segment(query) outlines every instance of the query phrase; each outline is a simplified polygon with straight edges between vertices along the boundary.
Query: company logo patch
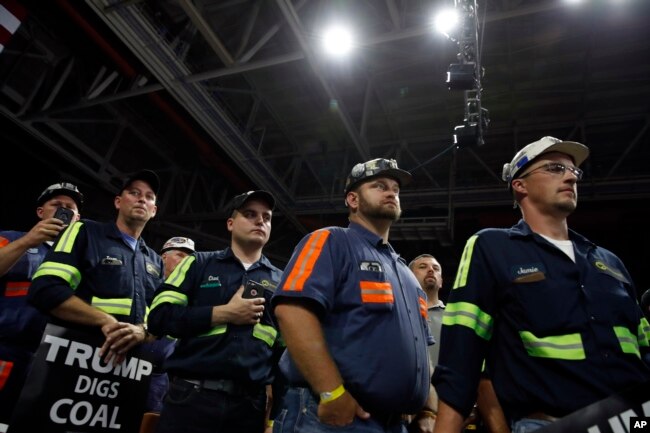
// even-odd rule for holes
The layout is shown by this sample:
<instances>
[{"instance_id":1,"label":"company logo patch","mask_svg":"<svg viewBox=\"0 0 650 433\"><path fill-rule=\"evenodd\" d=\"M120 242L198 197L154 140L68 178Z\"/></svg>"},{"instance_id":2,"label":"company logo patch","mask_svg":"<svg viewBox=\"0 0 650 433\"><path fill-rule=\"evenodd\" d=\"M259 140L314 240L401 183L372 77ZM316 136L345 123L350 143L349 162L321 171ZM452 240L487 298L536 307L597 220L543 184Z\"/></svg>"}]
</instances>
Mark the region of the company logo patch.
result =
<instances>
[{"instance_id":1,"label":"company logo patch","mask_svg":"<svg viewBox=\"0 0 650 433\"><path fill-rule=\"evenodd\" d=\"M153 264L149 262L146 262L146 269L147 273L156 277L160 277L160 270Z\"/></svg>"},{"instance_id":2,"label":"company logo patch","mask_svg":"<svg viewBox=\"0 0 650 433\"><path fill-rule=\"evenodd\" d=\"M601 272L610 275L618 280L623 282L629 284L628 279L617 269L611 266L610 266L599 260L594 261L594 266Z\"/></svg>"},{"instance_id":3,"label":"company logo patch","mask_svg":"<svg viewBox=\"0 0 650 433\"><path fill-rule=\"evenodd\" d=\"M374 261L362 261L359 266L359 270L364 271L383 272L383 267L382 269L381 263Z\"/></svg>"},{"instance_id":4,"label":"company logo patch","mask_svg":"<svg viewBox=\"0 0 650 433\"><path fill-rule=\"evenodd\" d=\"M277 285L270 281L266 279L264 279L260 281L260 285L261 283L265 288L276 289Z\"/></svg>"}]
</instances>

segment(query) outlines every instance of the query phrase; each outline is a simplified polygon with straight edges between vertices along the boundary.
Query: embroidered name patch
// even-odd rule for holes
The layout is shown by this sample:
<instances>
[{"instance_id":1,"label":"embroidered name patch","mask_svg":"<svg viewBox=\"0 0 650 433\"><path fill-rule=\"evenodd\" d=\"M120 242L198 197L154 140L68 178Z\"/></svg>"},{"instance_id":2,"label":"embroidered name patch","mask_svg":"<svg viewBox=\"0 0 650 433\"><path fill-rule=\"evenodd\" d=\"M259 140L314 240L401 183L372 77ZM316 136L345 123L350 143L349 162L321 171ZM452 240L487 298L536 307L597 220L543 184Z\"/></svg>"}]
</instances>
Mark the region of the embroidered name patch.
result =
<instances>
[{"instance_id":1,"label":"embroidered name patch","mask_svg":"<svg viewBox=\"0 0 650 433\"><path fill-rule=\"evenodd\" d=\"M545 270L542 264L538 263L529 264L519 265L512 268L511 267L512 281L516 283L527 283L541 281L545 279Z\"/></svg>"}]
</instances>

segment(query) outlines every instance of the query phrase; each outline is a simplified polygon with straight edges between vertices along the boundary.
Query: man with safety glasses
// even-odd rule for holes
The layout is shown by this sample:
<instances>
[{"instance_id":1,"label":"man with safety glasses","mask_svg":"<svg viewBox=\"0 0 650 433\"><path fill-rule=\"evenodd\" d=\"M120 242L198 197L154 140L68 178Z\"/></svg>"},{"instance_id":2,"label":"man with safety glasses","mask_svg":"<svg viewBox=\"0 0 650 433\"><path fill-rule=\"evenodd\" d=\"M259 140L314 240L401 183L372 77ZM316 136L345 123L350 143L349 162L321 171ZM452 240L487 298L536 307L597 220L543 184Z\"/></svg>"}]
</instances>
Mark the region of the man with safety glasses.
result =
<instances>
[{"instance_id":1,"label":"man with safety glasses","mask_svg":"<svg viewBox=\"0 0 650 433\"><path fill-rule=\"evenodd\" d=\"M532 431L551 423L557 419L615 393L650 379L650 368L643 360L648 348L648 324L639 307L632 279L619 258L568 228L567 218L577 207L577 183L584 173L578 168L588 156L589 149L580 143L545 137L520 150L503 169L503 178L521 210L523 220L509 229L485 229L472 236L467 242L443 319L442 340L454 343L441 346L439 362L432 381L439 395L439 412L435 432L460 432L463 420L472 409L483 360L499 400L514 432Z\"/></svg>"}]
</instances>

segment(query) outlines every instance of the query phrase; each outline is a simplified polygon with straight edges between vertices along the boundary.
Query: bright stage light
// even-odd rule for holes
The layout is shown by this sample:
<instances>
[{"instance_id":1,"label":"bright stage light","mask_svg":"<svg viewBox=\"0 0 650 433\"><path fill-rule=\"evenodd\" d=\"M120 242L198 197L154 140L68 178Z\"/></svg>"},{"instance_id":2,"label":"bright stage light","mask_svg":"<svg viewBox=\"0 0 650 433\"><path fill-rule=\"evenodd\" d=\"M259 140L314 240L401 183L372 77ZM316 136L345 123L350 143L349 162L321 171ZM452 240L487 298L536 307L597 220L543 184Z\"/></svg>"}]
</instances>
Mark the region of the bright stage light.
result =
<instances>
[{"instance_id":1,"label":"bright stage light","mask_svg":"<svg viewBox=\"0 0 650 433\"><path fill-rule=\"evenodd\" d=\"M323 47L326 53L335 57L341 57L350 53L353 47L353 36L351 31L347 27L338 25L328 28L323 34Z\"/></svg>"}]
</instances>

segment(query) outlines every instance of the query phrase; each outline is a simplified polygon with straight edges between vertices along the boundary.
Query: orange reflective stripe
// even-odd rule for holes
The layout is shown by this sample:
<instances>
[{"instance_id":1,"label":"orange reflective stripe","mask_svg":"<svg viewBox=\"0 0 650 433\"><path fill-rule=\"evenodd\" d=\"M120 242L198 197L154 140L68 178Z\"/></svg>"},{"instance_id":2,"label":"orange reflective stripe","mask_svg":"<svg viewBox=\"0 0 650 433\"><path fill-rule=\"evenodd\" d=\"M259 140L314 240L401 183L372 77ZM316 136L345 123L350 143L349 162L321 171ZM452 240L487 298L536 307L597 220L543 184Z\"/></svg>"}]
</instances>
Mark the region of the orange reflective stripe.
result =
<instances>
[{"instance_id":1,"label":"orange reflective stripe","mask_svg":"<svg viewBox=\"0 0 650 433\"><path fill-rule=\"evenodd\" d=\"M312 273L315 263L319 257L323 247L330 233L328 230L320 230L315 232L310 236L295 263L281 290L290 291L302 291L306 280Z\"/></svg>"},{"instance_id":2,"label":"orange reflective stripe","mask_svg":"<svg viewBox=\"0 0 650 433\"><path fill-rule=\"evenodd\" d=\"M421 297L418 298L420 308L420 312L422 316L426 319L428 319L428 310L427 303L425 299Z\"/></svg>"},{"instance_id":3,"label":"orange reflective stripe","mask_svg":"<svg viewBox=\"0 0 650 433\"><path fill-rule=\"evenodd\" d=\"M0 389L1 391L4 387L8 379L13 366L13 362L7 361L1 361L0 359Z\"/></svg>"},{"instance_id":4,"label":"orange reflective stripe","mask_svg":"<svg viewBox=\"0 0 650 433\"><path fill-rule=\"evenodd\" d=\"M391 284L388 282L360 281L362 303L394 303L394 298Z\"/></svg>"},{"instance_id":5,"label":"orange reflective stripe","mask_svg":"<svg viewBox=\"0 0 650 433\"><path fill-rule=\"evenodd\" d=\"M0 237L0 248L1 248L9 244L10 242L9 240L3 237Z\"/></svg>"},{"instance_id":6,"label":"orange reflective stripe","mask_svg":"<svg viewBox=\"0 0 650 433\"><path fill-rule=\"evenodd\" d=\"M31 283L29 282L7 282L5 290L5 297L18 297L27 295L28 289Z\"/></svg>"}]
</instances>

